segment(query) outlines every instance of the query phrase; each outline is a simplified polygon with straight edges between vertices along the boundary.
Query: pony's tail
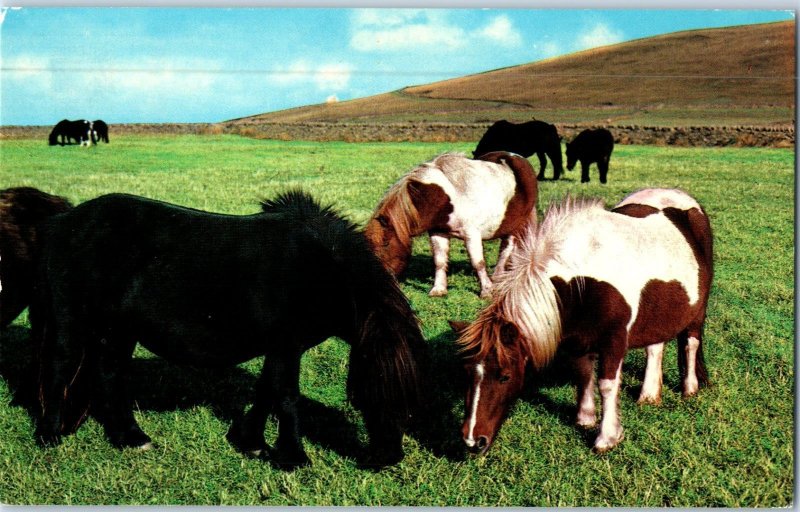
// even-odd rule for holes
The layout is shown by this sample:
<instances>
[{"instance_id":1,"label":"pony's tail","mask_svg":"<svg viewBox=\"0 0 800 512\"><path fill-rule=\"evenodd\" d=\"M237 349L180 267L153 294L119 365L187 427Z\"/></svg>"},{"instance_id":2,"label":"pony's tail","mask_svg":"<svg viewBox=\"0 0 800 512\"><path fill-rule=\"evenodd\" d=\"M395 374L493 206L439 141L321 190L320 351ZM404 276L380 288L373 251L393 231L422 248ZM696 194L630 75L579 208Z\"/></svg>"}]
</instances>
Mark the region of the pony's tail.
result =
<instances>
[{"instance_id":1,"label":"pony's tail","mask_svg":"<svg viewBox=\"0 0 800 512\"><path fill-rule=\"evenodd\" d=\"M347 391L350 402L362 412L370 438L372 459L380 465L397 463L402 457L402 435L420 408L425 362L425 345L416 317L394 278L381 267L377 269L385 276L383 282L385 286L378 286L378 294L364 294L372 304L359 304L357 313L360 317L357 336L351 346Z\"/></svg>"}]
</instances>

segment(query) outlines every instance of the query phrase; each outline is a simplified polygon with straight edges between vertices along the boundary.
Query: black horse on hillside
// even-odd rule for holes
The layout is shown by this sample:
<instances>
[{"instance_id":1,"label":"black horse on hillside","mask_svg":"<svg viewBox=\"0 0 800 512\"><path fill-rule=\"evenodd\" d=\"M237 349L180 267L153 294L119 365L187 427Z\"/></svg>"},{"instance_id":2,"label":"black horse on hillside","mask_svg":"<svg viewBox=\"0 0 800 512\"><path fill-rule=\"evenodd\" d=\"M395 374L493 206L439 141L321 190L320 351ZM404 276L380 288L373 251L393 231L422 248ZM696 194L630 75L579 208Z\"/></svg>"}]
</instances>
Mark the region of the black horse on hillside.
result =
<instances>
[{"instance_id":1,"label":"black horse on hillside","mask_svg":"<svg viewBox=\"0 0 800 512\"><path fill-rule=\"evenodd\" d=\"M71 144L71 140L80 145L90 145L92 140L92 124L86 120L76 120L74 121L63 119L54 126L49 136L49 146Z\"/></svg>"},{"instance_id":2,"label":"black horse on hillside","mask_svg":"<svg viewBox=\"0 0 800 512\"><path fill-rule=\"evenodd\" d=\"M291 192L262 203L262 212L245 216L215 214L117 193L91 200L47 222L37 278L37 292L30 309L33 340L41 345L40 389L41 413L35 436L44 445L59 443L61 436L75 431L89 411L102 424L111 443L118 447L150 448L150 439L135 422L125 384L132 353L137 341L156 354L175 362L208 367L230 366L264 355L264 367L257 385L253 407L230 427L227 438L240 452L267 457L279 467L292 468L309 462L299 437L298 414L300 360L303 352L335 335L351 344L347 393L354 406L361 410L370 439L370 464L389 465L403 459L402 435L422 393L418 361L426 348L415 316L394 278L385 270L355 226L302 192ZM264 427L269 413L277 413L279 433L272 449L264 441Z\"/></svg>"},{"instance_id":3,"label":"black horse on hillside","mask_svg":"<svg viewBox=\"0 0 800 512\"><path fill-rule=\"evenodd\" d=\"M105 142L105 143L109 143L109 139L108 135L109 129L107 124L102 120L96 120L92 122L92 142L96 144L101 140Z\"/></svg>"},{"instance_id":4,"label":"black horse on hillside","mask_svg":"<svg viewBox=\"0 0 800 512\"><path fill-rule=\"evenodd\" d=\"M536 153L539 159L540 165L538 179L543 179L547 163L545 155L549 156L554 168L553 180L558 179L563 171L560 138L555 126L546 122L535 120L517 124L504 120L500 120L491 125L479 142L473 154L474 159L494 151L503 151L515 153L526 158Z\"/></svg>"},{"instance_id":5,"label":"black horse on hillside","mask_svg":"<svg viewBox=\"0 0 800 512\"><path fill-rule=\"evenodd\" d=\"M614 138L610 131L604 128L586 129L581 132L570 142L566 144L567 169L571 171L579 160L581 164L581 183L589 182L589 168L592 162L597 164L601 184L607 183L607 176L611 154L614 147Z\"/></svg>"},{"instance_id":6,"label":"black horse on hillside","mask_svg":"<svg viewBox=\"0 0 800 512\"><path fill-rule=\"evenodd\" d=\"M28 305L32 295L35 260L39 245L39 225L45 218L70 210L71 204L65 198L49 194L30 187L17 187L0 190L0 285L0 328L8 326Z\"/></svg>"}]
</instances>

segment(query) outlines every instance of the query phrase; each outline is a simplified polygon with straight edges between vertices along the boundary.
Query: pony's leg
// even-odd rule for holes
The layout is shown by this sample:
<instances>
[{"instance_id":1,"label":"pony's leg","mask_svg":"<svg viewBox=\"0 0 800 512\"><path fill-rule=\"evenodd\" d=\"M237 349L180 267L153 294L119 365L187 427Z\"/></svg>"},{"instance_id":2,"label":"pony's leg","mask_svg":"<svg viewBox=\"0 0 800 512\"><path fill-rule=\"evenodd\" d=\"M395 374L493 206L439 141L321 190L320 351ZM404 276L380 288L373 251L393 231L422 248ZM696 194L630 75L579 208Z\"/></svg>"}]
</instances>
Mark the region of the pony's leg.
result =
<instances>
[{"instance_id":1,"label":"pony's leg","mask_svg":"<svg viewBox=\"0 0 800 512\"><path fill-rule=\"evenodd\" d=\"M573 366L576 388L576 399L578 406L576 421L576 425L586 428L593 427L596 423L596 412L594 394L594 362L597 358L592 354L588 354L573 359Z\"/></svg>"},{"instance_id":2,"label":"pony's leg","mask_svg":"<svg viewBox=\"0 0 800 512\"><path fill-rule=\"evenodd\" d=\"M492 280L495 281L506 270L506 266L511 253L512 253L516 242L514 235L509 235L501 239L497 263L492 276Z\"/></svg>"},{"instance_id":3,"label":"pony's leg","mask_svg":"<svg viewBox=\"0 0 800 512\"><path fill-rule=\"evenodd\" d=\"M613 448L623 439L624 435L619 415L619 400L621 381L621 370L623 357L612 353L601 355L598 370L599 377L598 382L602 403L602 416L600 432L595 441L593 449L598 453L603 453Z\"/></svg>"},{"instance_id":4,"label":"pony's leg","mask_svg":"<svg viewBox=\"0 0 800 512\"><path fill-rule=\"evenodd\" d=\"M591 164L588 162L581 160L581 183L585 183L590 181L589 174L589 168Z\"/></svg>"},{"instance_id":5,"label":"pony's leg","mask_svg":"<svg viewBox=\"0 0 800 512\"><path fill-rule=\"evenodd\" d=\"M599 178L601 183L604 184L607 182L607 175L609 166L609 162L608 157L603 157L597 162L599 173Z\"/></svg>"},{"instance_id":6,"label":"pony's leg","mask_svg":"<svg viewBox=\"0 0 800 512\"><path fill-rule=\"evenodd\" d=\"M442 296L447 295L447 271L449 255L450 241L448 237L442 235L431 233L430 236L431 249L433 254L435 269L434 284L428 295L433 297Z\"/></svg>"},{"instance_id":7,"label":"pony's leg","mask_svg":"<svg viewBox=\"0 0 800 512\"><path fill-rule=\"evenodd\" d=\"M662 363L664 347L664 343L659 343L646 346L646 368L643 383L638 400L639 404L649 403L654 404L661 404L662 378Z\"/></svg>"},{"instance_id":8,"label":"pony's leg","mask_svg":"<svg viewBox=\"0 0 800 512\"><path fill-rule=\"evenodd\" d=\"M39 389L40 415L36 424L35 439L42 446L58 445L62 435L68 433L68 423L75 411L70 410L69 406L76 391L81 388L82 381L86 378L85 350L80 346L81 340L80 335L63 323L57 327L53 318L46 318L46 323L41 329L34 327L34 337L41 341L41 350L39 364ZM85 411L77 411L78 416L82 416ZM79 404L88 407L88 402Z\"/></svg>"},{"instance_id":9,"label":"pony's leg","mask_svg":"<svg viewBox=\"0 0 800 512\"><path fill-rule=\"evenodd\" d=\"M472 265L477 275L481 287L480 297L485 299L491 297L492 283L488 275L484 258L482 240L480 233L470 233L465 236L465 246Z\"/></svg>"},{"instance_id":10,"label":"pony's leg","mask_svg":"<svg viewBox=\"0 0 800 512\"><path fill-rule=\"evenodd\" d=\"M97 359L94 364L95 380L95 398L93 404L93 413L103 425L107 437L112 445L118 448L134 447L144 450L152 448L151 438L142 431L134 417L131 401L127 387L130 364L136 341L101 338L96 344Z\"/></svg>"},{"instance_id":11,"label":"pony's leg","mask_svg":"<svg viewBox=\"0 0 800 512\"><path fill-rule=\"evenodd\" d=\"M544 179L545 175L545 171L547 166L547 159L544 150L536 153L540 163L540 170L537 176L538 180ZM553 179L557 179L556 175ZM553 171L556 172L558 171Z\"/></svg>"},{"instance_id":12,"label":"pony's leg","mask_svg":"<svg viewBox=\"0 0 800 512\"><path fill-rule=\"evenodd\" d=\"M253 455L262 455L265 449L268 453L270 462L283 469L292 469L310 462L303 448L300 436L298 411L300 362L301 354L282 354L280 355L267 355L261 375L257 384L254 404L242 419L233 424L227 435L228 440L240 451ZM273 448L268 448L263 436L267 415L274 410L278 415L278 437Z\"/></svg>"},{"instance_id":13,"label":"pony's leg","mask_svg":"<svg viewBox=\"0 0 800 512\"><path fill-rule=\"evenodd\" d=\"M688 397L695 395L699 389L700 384L708 385L708 378L702 351L702 322L704 319L704 313L702 316L703 320L696 322L678 335L678 362L682 380L683 396Z\"/></svg>"}]
</instances>

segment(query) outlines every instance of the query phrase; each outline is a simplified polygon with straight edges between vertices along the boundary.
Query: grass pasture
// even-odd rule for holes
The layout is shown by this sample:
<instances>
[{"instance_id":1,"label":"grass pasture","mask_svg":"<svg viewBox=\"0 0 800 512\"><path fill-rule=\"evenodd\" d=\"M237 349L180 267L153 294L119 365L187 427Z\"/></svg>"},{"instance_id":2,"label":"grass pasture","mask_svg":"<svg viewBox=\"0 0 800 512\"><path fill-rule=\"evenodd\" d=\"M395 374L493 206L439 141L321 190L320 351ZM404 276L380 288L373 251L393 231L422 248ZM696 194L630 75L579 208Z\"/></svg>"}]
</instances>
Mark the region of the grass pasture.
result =
<instances>
[{"instance_id":1,"label":"grass pasture","mask_svg":"<svg viewBox=\"0 0 800 512\"><path fill-rule=\"evenodd\" d=\"M579 184L579 170L568 172L565 180L540 182L539 211L566 194L600 196L610 205L643 186L677 186L695 195L708 211L715 231L716 273L705 332L705 357L713 385L689 401L680 398L675 343L669 344L664 361L664 394L661 406L637 406L636 399L644 369L644 351L630 352L623 367L622 419L627 439L603 457L590 452L593 435L573 427L574 390L558 367L541 376L518 403L486 458L465 457L460 447L461 369L446 319L472 319L482 304L462 243L453 243L449 296L437 300L426 296L433 278L428 240L418 239L404 289L423 323L423 332L439 369L429 387L436 413L417 426L405 439L406 458L398 465L377 473L359 468L355 461L367 438L359 414L345 401L346 343L332 339L305 354L301 379L304 444L314 464L288 474L237 453L223 438L232 418L246 409L260 364L258 359L223 372L173 366L139 348L133 365L137 420L157 445L149 452L116 451L104 440L101 427L92 419L59 447L43 450L34 445L32 421L24 398L29 328L25 314L0 335L0 502L5 504L358 505L503 506L669 506L784 507L794 500L794 152L782 149L686 148L618 146L612 157L608 186L599 185L594 167L590 185ZM107 192L130 192L207 210L241 214L257 211L257 200L290 187L303 187L362 225L388 186L416 164L446 150L470 151L473 144L375 143L361 144L264 141L231 136L124 136L94 148L49 147L41 140L0 141L0 188L27 185L64 196L77 203ZM277 433L275 420L267 422L266 439L272 443ZM496 259L497 243L488 243L488 263Z\"/></svg>"}]
</instances>

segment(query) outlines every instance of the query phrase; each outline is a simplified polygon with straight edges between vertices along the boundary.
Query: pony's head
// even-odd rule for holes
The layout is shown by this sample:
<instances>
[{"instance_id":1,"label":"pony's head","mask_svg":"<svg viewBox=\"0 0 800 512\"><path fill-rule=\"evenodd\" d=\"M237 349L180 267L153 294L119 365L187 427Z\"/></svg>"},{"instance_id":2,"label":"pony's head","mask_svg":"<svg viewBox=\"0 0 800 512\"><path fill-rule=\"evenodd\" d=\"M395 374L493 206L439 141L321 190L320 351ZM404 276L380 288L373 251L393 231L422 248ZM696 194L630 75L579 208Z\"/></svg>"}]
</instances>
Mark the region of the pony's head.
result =
<instances>
[{"instance_id":1,"label":"pony's head","mask_svg":"<svg viewBox=\"0 0 800 512\"><path fill-rule=\"evenodd\" d=\"M569 171L573 170L577 162L578 155L576 150L572 147L572 143L567 142L566 147L566 152L567 162L566 166Z\"/></svg>"},{"instance_id":2,"label":"pony's head","mask_svg":"<svg viewBox=\"0 0 800 512\"><path fill-rule=\"evenodd\" d=\"M464 355L468 379L465 406L465 417L462 429L464 442L469 450L482 454L488 450L511 407L522 391L526 369L529 364L538 369L548 364L554 356L562 336L561 317L557 292L546 271L547 263L555 258L557 246L558 216L552 215L539 225L535 222L529 222L510 257L508 270L501 275L494 285L492 303L482 310L473 324L450 324L460 334L458 342Z\"/></svg>"},{"instance_id":3,"label":"pony's head","mask_svg":"<svg viewBox=\"0 0 800 512\"><path fill-rule=\"evenodd\" d=\"M519 331L513 323L501 320L490 322L479 320L470 325L450 323L452 327L461 334L460 343L464 344L467 381L464 422L462 426L462 438L468 450L480 454L486 453L492 444L508 412L522 391L529 357L524 347ZM479 344L469 346L474 340Z\"/></svg>"},{"instance_id":4,"label":"pony's head","mask_svg":"<svg viewBox=\"0 0 800 512\"><path fill-rule=\"evenodd\" d=\"M385 195L377 207L372 217L367 223L364 233L374 253L386 268L396 276L400 276L406 268L411 255L412 245L412 237L416 235L415 231L419 223L419 214L411 198L408 188L414 184L407 175L393 185Z\"/></svg>"},{"instance_id":5,"label":"pony's head","mask_svg":"<svg viewBox=\"0 0 800 512\"><path fill-rule=\"evenodd\" d=\"M388 216L383 214L378 214L367 223L364 233L374 253L387 269L396 276L400 276L406 269L411 253L410 242L404 241L398 233Z\"/></svg>"}]
</instances>

